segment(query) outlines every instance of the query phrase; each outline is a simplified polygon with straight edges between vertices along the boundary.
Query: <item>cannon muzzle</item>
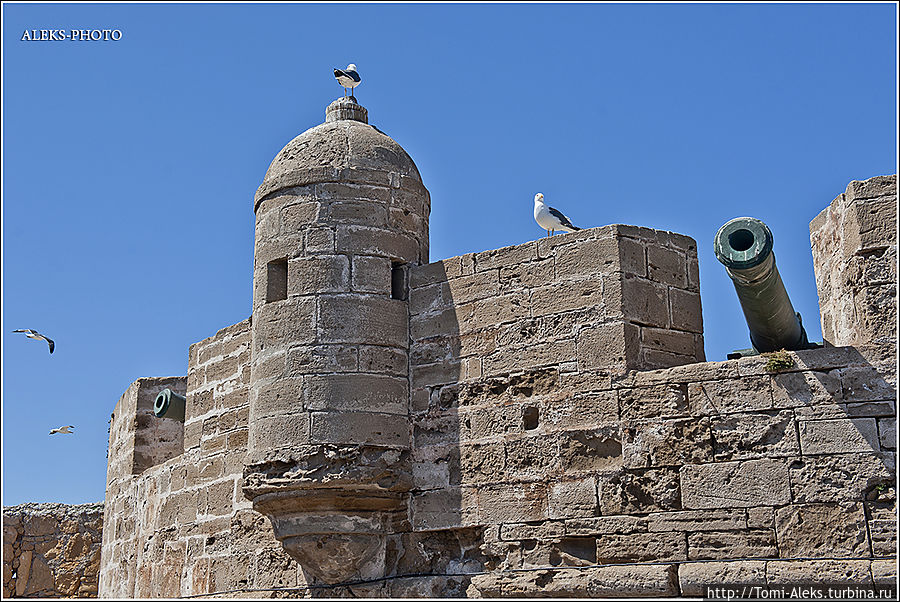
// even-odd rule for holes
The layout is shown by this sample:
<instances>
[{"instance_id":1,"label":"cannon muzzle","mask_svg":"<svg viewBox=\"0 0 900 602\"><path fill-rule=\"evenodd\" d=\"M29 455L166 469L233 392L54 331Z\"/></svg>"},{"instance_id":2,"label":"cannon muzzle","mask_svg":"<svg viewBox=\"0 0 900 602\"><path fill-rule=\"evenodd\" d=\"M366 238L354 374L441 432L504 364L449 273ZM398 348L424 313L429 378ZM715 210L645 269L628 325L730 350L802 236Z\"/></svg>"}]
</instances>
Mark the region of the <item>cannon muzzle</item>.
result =
<instances>
[{"instance_id":1,"label":"cannon muzzle","mask_svg":"<svg viewBox=\"0 0 900 602\"><path fill-rule=\"evenodd\" d=\"M723 264L735 287L750 333L751 344L756 352L763 353L782 349L797 350L810 347L799 313L795 312L776 266L773 250L773 237L771 231L762 221L747 216L729 220L717 232L714 243L716 257Z\"/></svg>"},{"instance_id":2,"label":"cannon muzzle","mask_svg":"<svg viewBox=\"0 0 900 602\"><path fill-rule=\"evenodd\" d=\"M158 417L163 417L178 420L183 422L185 418L185 412L186 398L174 392L171 389L167 388L159 392L154 403L154 414Z\"/></svg>"}]
</instances>

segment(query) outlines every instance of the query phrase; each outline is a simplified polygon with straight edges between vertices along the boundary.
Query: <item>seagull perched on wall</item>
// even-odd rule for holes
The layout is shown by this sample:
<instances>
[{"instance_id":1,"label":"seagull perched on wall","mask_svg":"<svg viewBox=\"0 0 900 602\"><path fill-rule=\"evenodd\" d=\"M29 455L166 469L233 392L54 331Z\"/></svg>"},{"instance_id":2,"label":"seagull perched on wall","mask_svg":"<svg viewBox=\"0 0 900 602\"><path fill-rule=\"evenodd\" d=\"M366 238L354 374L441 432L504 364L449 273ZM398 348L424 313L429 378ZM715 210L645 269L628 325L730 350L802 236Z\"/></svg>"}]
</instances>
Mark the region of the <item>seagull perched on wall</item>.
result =
<instances>
[{"instance_id":1,"label":"seagull perched on wall","mask_svg":"<svg viewBox=\"0 0 900 602\"><path fill-rule=\"evenodd\" d=\"M347 96L347 89L350 89L350 95L353 99L352 90L361 83L361 79L357 71L356 65L351 63L347 67L346 69L334 69L334 75L339 84L344 88L344 95Z\"/></svg>"},{"instance_id":2,"label":"seagull perched on wall","mask_svg":"<svg viewBox=\"0 0 900 602\"><path fill-rule=\"evenodd\" d=\"M572 232L582 229L573 225L567 216L558 210L545 204L543 193L537 193L534 198L534 217L537 224L547 231L547 235L550 236L557 230L568 232Z\"/></svg>"},{"instance_id":3,"label":"seagull perched on wall","mask_svg":"<svg viewBox=\"0 0 900 602\"><path fill-rule=\"evenodd\" d=\"M69 430L76 427L69 425L67 426L60 427L51 430L49 434L51 435L59 433L62 434L75 434Z\"/></svg>"},{"instance_id":4,"label":"seagull perched on wall","mask_svg":"<svg viewBox=\"0 0 900 602\"><path fill-rule=\"evenodd\" d=\"M17 329L12 332L19 333L26 333L26 337L37 340L42 340L47 342L49 347L49 351L52 355L55 347L54 341L41 334L35 330L31 329Z\"/></svg>"}]
</instances>

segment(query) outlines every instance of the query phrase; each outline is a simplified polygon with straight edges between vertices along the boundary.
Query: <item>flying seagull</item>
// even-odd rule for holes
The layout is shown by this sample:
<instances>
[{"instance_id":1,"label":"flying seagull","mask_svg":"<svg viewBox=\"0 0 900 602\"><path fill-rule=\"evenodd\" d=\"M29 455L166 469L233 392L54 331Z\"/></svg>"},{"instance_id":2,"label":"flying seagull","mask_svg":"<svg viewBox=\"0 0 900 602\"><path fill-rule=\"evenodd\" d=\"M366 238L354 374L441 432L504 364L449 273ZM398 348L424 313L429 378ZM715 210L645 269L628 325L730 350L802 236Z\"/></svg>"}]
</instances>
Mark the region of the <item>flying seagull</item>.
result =
<instances>
[{"instance_id":1,"label":"flying seagull","mask_svg":"<svg viewBox=\"0 0 900 602\"><path fill-rule=\"evenodd\" d=\"M554 234L556 230L568 232L573 232L581 229L572 224L568 217L558 210L552 207L547 206L544 202L544 195L541 193L537 193L534 198L534 217L537 224L547 231L548 236Z\"/></svg>"},{"instance_id":2,"label":"flying seagull","mask_svg":"<svg viewBox=\"0 0 900 602\"><path fill-rule=\"evenodd\" d=\"M59 433L62 434L74 434L68 429L74 429L74 426L69 425L67 426L60 427L51 430L49 434L51 435Z\"/></svg>"},{"instance_id":3,"label":"flying seagull","mask_svg":"<svg viewBox=\"0 0 900 602\"><path fill-rule=\"evenodd\" d=\"M17 329L12 332L19 333L26 333L26 337L37 340L42 340L47 342L49 347L49 351L52 355L55 347L54 341L39 333L35 330L31 329Z\"/></svg>"},{"instance_id":4,"label":"flying seagull","mask_svg":"<svg viewBox=\"0 0 900 602\"><path fill-rule=\"evenodd\" d=\"M350 63L345 70L334 69L334 75L339 84L344 88L344 95L347 96L347 90L349 87L351 98L353 88L360 84L361 79L357 71L357 65Z\"/></svg>"}]
</instances>

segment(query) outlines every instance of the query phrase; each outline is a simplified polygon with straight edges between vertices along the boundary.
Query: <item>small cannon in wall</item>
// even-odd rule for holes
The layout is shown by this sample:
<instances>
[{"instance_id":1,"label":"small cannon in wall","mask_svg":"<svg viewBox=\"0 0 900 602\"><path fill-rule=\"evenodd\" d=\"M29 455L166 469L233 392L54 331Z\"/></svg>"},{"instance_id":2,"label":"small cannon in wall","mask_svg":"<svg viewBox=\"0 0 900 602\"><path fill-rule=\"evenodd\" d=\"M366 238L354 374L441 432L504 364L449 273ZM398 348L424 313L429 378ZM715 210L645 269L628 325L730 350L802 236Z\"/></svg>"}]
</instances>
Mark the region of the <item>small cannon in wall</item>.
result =
<instances>
[{"instance_id":1,"label":"small cannon in wall","mask_svg":"<svg viewBox=\"0 0 900 602\"><path fill-rule=\"evenodd\" d=\"M795 312L777 268L773 251L773 236L767 225L758 219L747 217L739 217L726 222L715 235L714 246L716 257L724 266L733 283L749 328L753 349L737 351L728 355L729 359L783 349L796 350L818 347L809 343L799 312Z\"/></svg>"},{"instance_id":2,"label":"small cannon in wall","mask_svg":"<svg viewBox=\"0 0 900 602\"><path fill-rule=\"evenodd\" d=\"M173 392L170 388L166 388L158 393L155 400L153 409L156 417L160 418L165 417L183 422L185 418L186 397Z\"/></svg>"}]
</instances>

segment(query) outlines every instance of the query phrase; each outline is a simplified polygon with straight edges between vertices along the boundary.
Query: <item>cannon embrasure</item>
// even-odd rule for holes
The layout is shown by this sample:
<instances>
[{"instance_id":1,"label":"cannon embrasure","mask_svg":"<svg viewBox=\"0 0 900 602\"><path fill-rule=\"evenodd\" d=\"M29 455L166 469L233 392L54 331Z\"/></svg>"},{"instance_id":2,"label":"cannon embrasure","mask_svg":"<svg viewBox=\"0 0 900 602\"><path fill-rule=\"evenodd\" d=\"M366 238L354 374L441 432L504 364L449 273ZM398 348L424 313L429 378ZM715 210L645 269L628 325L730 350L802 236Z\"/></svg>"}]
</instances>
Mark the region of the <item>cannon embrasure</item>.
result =
<instances>
[{"instance_id":1,"label":"cannon embrasure","mask_svg":"<svg viewBox=\"0 0 900 602\"><path fill-rule=\"evenodd\" d=\"M729 359L746 355L782 350L797 350L815 347L809 343L799 313L795 312L776 266L773 250L773 237L771 231L762 221L748 217L739 217L726 222L717 232L714 243L716 257L724 266L733 283L749 328L752 350L741 350L728 355Z\"/></svg>"},{"instance_id":2,"label":"cannon embrasure","mask_svg":"<svg viewBox=\"0 0 900 602\"><path fill-rule=\"evenodd\" d=\"M183 422L185 418L185 414L186 398L174 392L171 389L167 388L159 392L154 403L154 414L160 418L165 417Z\"/></svg>"}]
</instances>

